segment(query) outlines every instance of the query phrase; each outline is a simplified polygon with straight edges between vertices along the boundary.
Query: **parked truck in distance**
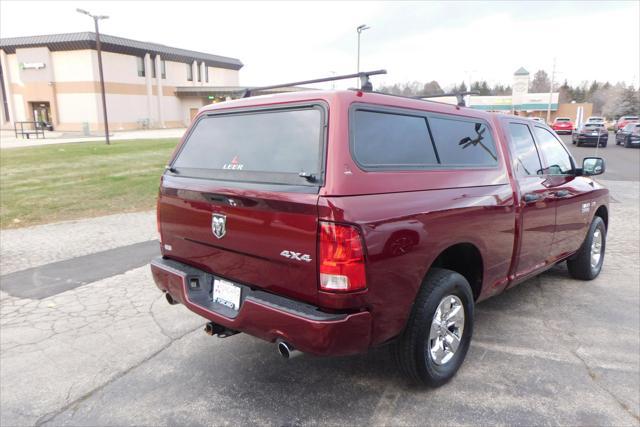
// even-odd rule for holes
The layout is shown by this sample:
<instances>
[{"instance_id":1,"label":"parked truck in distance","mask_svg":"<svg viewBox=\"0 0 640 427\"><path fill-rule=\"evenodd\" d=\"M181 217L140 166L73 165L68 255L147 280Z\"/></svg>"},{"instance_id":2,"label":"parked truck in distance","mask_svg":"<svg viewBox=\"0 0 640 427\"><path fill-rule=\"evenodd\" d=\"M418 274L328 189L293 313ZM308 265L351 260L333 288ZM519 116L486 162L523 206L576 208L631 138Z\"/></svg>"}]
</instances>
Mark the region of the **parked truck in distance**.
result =
<instances>
[{"instance_id":1,"label":"parked truck in distance","mask_svg":"<svg viewBox=\"0 0 640 427\"><path fill-rule=\"evenodd\" d=\"M273 343L285 358L300 352L326 356L355 354L389 344L400 367L411 379L435 387L447 382L462 364L473 336L475 304L509 289L565 260L572 278L594 280L603 266L608 222L608 190L592 177L605 171L604 159L589 156L579 165L548 125L513 116L493 114L463 107L358 90L310 91L245 98L203 107L182 140L161 179L157 209L162 255L151 263L153 278L170 303L179 303L207 320L206 332L226 338L241 331Z\"/></svg>"}]
</instances>

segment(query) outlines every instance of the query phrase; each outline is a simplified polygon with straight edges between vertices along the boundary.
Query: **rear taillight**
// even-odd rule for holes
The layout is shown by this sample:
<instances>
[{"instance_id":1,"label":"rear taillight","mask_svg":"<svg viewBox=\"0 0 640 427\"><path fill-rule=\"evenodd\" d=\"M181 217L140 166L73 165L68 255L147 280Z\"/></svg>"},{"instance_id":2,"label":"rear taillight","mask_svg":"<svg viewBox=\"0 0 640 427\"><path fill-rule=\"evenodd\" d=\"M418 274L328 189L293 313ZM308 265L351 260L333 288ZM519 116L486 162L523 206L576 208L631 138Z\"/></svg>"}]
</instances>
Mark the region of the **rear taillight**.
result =
<instances>
[{"instance_id":1,"label":"rear taillight","mask_svg":"<svg viewBox=\"0 0 640 427\"><path fill-rule=\"evenodd\" d=\"M319 265L320 289L326 291L342 291L346 292L366 289L365 261L362 240L357 228L352 226L324 222L320 222L319 235Z\"/></svg>"},{"instance_id":2,"label":"rear taillight","mask_svg":"<svg viewBox=\"0 0 640 427\"><path fill-rule=\"evenodd\" d=\"M161 177L160 182L160 187L157 195L156 204L156 222L157 230L160 242L162 241L161 231L160 220L160 201L162 193L163 179L163 177Z\"/></svg>"},{"instance_id":3,"label":"rear taillight","mask_svg":"<svg viewBox=\"0 0 640 427\"><path fill-rule=\"evenodd\" d=\"M158 196L156 204L156 221L157 231L160 239L161 241L161 236L160 217L160 196Z\"/></svg>"}]
</instances>

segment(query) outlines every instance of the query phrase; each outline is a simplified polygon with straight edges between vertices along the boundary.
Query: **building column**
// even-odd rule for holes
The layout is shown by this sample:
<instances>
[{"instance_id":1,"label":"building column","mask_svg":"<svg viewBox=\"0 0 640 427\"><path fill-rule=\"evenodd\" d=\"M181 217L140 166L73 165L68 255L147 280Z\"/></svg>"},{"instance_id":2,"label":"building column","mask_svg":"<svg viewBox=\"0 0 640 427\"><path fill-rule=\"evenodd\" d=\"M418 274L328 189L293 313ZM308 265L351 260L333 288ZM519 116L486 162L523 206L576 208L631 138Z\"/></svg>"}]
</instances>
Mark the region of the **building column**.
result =
<instances>
[{"instance_id":1,"label":"building column","mask_svg":"<svg viewBox=\"0 0 640 427\"><path fill-rule=\"evenodd\" d=\"M8 67L8 63L5 51L0 49L0 64L2 68L3 74L4 93L6 97L7 106L9 111L9 117L4 117L4 106L1 106L2 110L3 110L2 115L5 121L9 123L9 125L13 125L16 120L15 113L13 94L12 89L12 83L10 77L10 71Z\"/></svg>"},{"instance_id":2,"label":"building column","mask_svg":"<svg viewBox=\"0 0 640 427\"><path fill-rule=\"evenodd\" d=\"M153 121L154 121L153 117L154 115L152 109L152 99L153 95L152 90L151 64L150 54L146 53L144 57L145 80L147 101L147 118L149 126L151 126Z\"/></svg>"},{"instance_id":3,"label":"building column","mask_svg":"<svg viewBox=\"0 0 640 427\"><path fill-rule=\"evenodd\" d=\"M163 114L162 102L163 94L162 80L161 59L160 55L155 56L156 77L157 99L158 118L158 122L159 127L164 128L165 126Z\"/></svg>"},{"instance_id":4,"label":"building column","mask_svg":"<svg viewBox=\"0 0 640 427\"><path fill-rule=\"evenodd\" d=\"M53 117L54 130L60 123L57 92L56 79L53 66L51 66L49 72L49 80L48 84L51 89L51 101L50 105L51 109L51 114ZM51 56L51 51L47 48L48 62L49 64L53 64L53 59Z\"/></svg>"},{"instance_id":5,"label":"building column","mask_svg":"<svg viewBox=\"0 0 640 427\"><path fill-rule=\"evenodd\" d=\"M192 66L192 85L195 86L197 81L197 62L194 60L192 63L191 68Z\"/></svg>"},{"instance_id":6,"label":"building column","mask_svg":"<svg viewBox=\"0 0 640 427\"><path fill-rule=\"evenodd\" d=\"M206 74L205 76L206 71L206 67L204 62L201 62L200 65L201 76L201 80L200 85L206 85Z\"/></svg>"}]
</instances>

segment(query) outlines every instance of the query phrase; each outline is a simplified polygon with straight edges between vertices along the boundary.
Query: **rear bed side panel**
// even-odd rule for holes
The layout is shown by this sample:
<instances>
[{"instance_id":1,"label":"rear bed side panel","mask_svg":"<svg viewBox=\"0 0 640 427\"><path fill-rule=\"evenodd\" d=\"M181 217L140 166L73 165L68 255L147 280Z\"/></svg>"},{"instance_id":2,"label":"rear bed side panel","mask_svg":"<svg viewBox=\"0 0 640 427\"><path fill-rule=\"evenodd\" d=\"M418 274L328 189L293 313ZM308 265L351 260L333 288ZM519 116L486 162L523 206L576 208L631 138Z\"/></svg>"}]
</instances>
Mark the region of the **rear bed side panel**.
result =
<instances>
[{"instance_id":1,"label":"rear bed side panel","mask_svg":"<svg viewBox=\"0 0 640 427\"><path fill-rule=\"evenodd\" d=\"M446 248L456 243L471 243L479 249L483 258L484 270L482 290L479 300L501 292L505 288L513 254L515 231L515 210L513 188L508 175L502 136L498 131L498 123L492 115L475 110L435 103L356 92L351 96L343 95L332 103L331 129L327 157L327 178L319 200L319 215L321 220L359 224L364 236L368 266L367 270L368 290L365 296L360 295L353 299L364 300L372 312L373 320L372 343L381 343L400 333L410 313L413 302L425 274L436 257ZM379 105L451 114L482 119L490 124L498 156L498 166L489 168L468 168L449 170L365 172L359 168L352 158L349 148L349 108L353 103Z\"/></svg>"},{"instance_id":2,"label":"rear bed side panel","mask_svg":"<svg viewBox=\"0 0 640 427\"><path fill-rule=\"evenodd\" d=\"M510 267L514 236L514 210L511 186L501 185L459 189L434 190L376 195L320 198L320 218L339 222L355 223L360 226L365 241L368 265L367 272L368 293L365 300L373 315L372 344L383 342L395 336L402 330L411 311L412 305L426 272L437 256L445 249L457 243L471 243L479 249L483 258L484 271L482 299L499 292L504 288Z\"/></svg>"}]
</instances>

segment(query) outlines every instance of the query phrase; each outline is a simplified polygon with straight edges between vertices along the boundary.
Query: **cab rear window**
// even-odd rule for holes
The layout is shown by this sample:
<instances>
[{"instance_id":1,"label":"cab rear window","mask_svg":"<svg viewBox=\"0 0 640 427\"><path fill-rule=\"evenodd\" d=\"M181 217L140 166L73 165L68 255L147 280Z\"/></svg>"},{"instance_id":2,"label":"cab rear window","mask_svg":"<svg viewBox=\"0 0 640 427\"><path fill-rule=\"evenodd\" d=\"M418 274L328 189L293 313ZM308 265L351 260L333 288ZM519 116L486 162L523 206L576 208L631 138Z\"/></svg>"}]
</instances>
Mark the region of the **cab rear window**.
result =
<instances>
[{"instance_id":1,"label":"cab rear window","mask_svg":"<svg viewBox=\"0 0 640 427\"><path fill-rule=\"evenodd\" d=\"M178 175L239 181L293 184L307 184L321 180L324 140L324 110L317 105L303 108L249 111L227 114L214 114L200 118L191 131L172 165ZM315 178L310 180L300 175L311 175Z\"/></svg>"}]
</instances>

